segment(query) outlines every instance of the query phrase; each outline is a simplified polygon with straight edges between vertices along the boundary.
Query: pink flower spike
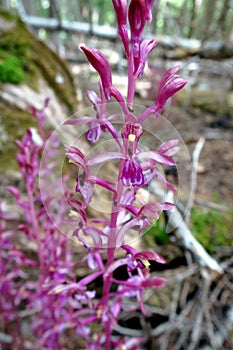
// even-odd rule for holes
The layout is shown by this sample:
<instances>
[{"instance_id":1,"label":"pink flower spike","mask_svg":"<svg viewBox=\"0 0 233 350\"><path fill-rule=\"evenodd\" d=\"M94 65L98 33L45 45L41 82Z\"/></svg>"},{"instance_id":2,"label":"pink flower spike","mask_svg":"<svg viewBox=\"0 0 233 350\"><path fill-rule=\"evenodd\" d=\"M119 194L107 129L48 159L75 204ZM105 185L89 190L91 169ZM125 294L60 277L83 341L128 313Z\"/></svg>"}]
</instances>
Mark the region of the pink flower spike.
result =
<instances>
[{"instance_id":1,"label":"pink flower spike","mask_svg":"<svg viewBox=\"0 0 233 350\"><path fill-rule=\"evenodd\" d=\"M121 177L122 182L124 186L128 187L133 186L143 186L144 184L144 178L141 167L137 160L133 158L129 158L124 161L123 170Z\"/></svg>"},{"instance_id":2,"label":"pink flower spike","mask_svg":"<svg viewBox=\"0 0 233 350\"><path fill-rule=\"evenodd\" d=\"M156 108L155 108L157 113L161 113L167 100L180 90L186 85L187 81L187 80L181 78L180 75L174 74L179 70L180 66L175 66L167 71L164 75L160 83L158 94L156 101Z\"/></svg>"},{"instance_id":3,"label":"pink flower spike","mask_svg":"<svg viewBox=\"0 0 233 350\"><path fill-rule=\"evenodd\" d=\"M133 54L134 58L139 56L140 47L140 43L142 35L143 30L147 19L147 11L146 7L145 2L144 0L131 0L129 7L128 14L129 23L131 31L131 39L133 46Z\"/></svg>"},{"instance_id":4,"label":"pink flower spike","mask_svg":"<svg viewBox=\"0 0 233 350\"><path fill-rule=\"evenodd\" d=\"M104 91L106 99L109 100L111 96L110 93L110 88L112 85L112 78L111 69L109 63L106 58L102 53L102 52L94 48L89 48L85 46L81 45L80 48L85 54L89 62L95 69L98 72L100 76Z\"/></svg>"}]
</instances>

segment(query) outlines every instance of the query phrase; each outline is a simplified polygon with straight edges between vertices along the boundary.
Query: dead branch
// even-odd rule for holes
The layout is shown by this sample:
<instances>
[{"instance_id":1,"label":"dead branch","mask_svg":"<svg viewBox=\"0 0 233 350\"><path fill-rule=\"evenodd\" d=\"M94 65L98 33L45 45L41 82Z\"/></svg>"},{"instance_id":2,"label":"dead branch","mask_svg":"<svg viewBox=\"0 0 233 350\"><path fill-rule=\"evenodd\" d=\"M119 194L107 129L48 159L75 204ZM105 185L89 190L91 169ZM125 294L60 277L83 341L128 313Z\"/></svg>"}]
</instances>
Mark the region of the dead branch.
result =
<instances>
[{"instance_id":1,"label":"dead branch","mask_svg":"<svg viewBox=\"0 0 233 350\"><path fill-rule=\"evenodd\" d=\"M166 214L168 218L168 222L167 227L168 232L173 232L177 240L183 247L191 252L195 258L196 262L202 267L206 268L218 274L223 274L223 269L220 265L215 259L211 257L203 247L195 238L186 224L181 214L177 208L175 208L171 211L167 211ZM173 193L174 192L170 191L166 194L158 185L153 183L151 186L151 188L155 195L159 196L163 201L165 197L167 202L174 203L174 198Z\"/></svg>"},{"instance_id":2,"label":"dead branch","mask_svg":"<svg viewBox=\"0 0 233 350\"><path fill-rule=\"evenodd\" d=\"M192 209L194 201L194 195L196 191L197 181L197 175L199 160L200 155L205 143L205 139L202 135L202 137L200 137L194 149L192 157L192 172L191 176L192 186L192 195L185 213L185 220L186 224L188 224L190 220L191 209Z\"/></svg>"},{"instance_id":3,"label":"dead branch","mask_svg":"<svg viewBox=\"0 0 233 350\"><path fill-rule=\"evenodd\" d=\"M195 198L194 201L194 203L203 207L216 210L217 211L226 212L226 213L230 211L230 209L224 206L213 202L207 201L201 199Z\"/></svg>"}]
</instances>

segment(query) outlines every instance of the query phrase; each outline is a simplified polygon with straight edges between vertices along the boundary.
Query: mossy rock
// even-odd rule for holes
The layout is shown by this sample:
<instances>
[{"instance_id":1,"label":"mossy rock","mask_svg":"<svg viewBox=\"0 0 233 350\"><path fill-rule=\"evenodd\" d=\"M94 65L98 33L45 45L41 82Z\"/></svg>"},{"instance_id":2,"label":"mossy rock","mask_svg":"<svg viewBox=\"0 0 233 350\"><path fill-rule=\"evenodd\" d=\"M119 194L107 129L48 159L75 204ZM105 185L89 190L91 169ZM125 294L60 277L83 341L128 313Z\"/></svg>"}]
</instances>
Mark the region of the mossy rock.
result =
<instances>
[{"instance_id":1,"label":"mossy rock","mask_svg":"<svg viewBox=\"0 0 233 350\"><path fill-rule=\"evenodd\" d=\"M28 127L35 125L35 120L29 112L29 105L35 105L36 108L41 108L46 97L49 97L52 105L51 109L48 113L52 122L52 118L59 118L57 124L76 111L78 103L74 78L66 61L61 58L44 43L36 38L28 28L26 24L16 15L0 9L0 121L1 125L0 132L0 171L5 170L13 163L12 159L16 150L15 144L15 140L22 137L23 134ZM6 164L5 159L9 159Z\"/></svg>"}]
</instances>

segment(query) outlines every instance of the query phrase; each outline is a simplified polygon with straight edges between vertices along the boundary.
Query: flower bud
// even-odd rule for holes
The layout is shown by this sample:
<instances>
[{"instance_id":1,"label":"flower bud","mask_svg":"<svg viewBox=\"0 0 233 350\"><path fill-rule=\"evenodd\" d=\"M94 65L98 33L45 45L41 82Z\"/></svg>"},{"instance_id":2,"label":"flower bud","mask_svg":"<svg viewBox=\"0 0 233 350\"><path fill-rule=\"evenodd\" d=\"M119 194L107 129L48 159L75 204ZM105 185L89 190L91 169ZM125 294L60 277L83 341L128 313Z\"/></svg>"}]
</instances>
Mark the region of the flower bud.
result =
<instances>
[{"instance_id":1,"label":"flower bud","mask_svg":"<svg viewBox=\"0 0 233 350\"><path fill-rule=\"evenodd\" d=\"M133 46L133 53L134 57L138 57L139 55L140 47L140 43L142 35L143 30L147 19L147 11L146 7L145 2L144 0L131 0L129 7L128 15L129 23L131 31L131 39Z\"/></svg>"},{"instance_id":2,"label":"flower bud","mask_svg":"<svg viewBox=\"0 0 233 350\"><path fill-rule=\"evenodd\" d=\"M122 39L123 45L124 45L127 57L129 57L130 53L129 50L129 46L128 31L126 26L127 20L127 0L113 0L113 5L116 13L118 25L118 34L121 39Z\"/></svg>"},{"instance_id":3,"label":"flower bud","mask_svg":"<svg viewBox=\"0 0 233 350\"><path fill-rule=\"evenodd\" d=\"M89 48L85 46L80 46L80 48L85 54L89 62L95 69L99 74L103 87L106 99L109 100L111 96L110 93L110 88L112 85L112 78L111 69L109 63L106 58L102 53L102 52L94 48Z\"/></svg>"}]
</instances>

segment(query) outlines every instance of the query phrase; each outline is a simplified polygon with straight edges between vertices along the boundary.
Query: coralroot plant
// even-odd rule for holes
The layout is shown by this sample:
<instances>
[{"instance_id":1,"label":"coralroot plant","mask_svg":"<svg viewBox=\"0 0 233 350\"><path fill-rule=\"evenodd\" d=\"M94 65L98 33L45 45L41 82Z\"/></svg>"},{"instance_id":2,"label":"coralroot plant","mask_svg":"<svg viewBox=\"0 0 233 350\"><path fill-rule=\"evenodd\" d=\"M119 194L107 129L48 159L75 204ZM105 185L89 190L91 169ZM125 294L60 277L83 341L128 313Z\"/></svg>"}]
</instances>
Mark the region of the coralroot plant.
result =
<instances>
[{"instance_id":1,"label":"coralroot plant","mask_svg":"<svg viewBox=\"0 0 233 350\"><path fill-rule=\"evenodd\" d=\"M93 273L78 282L72 289L87 292L89 283L101 276L103 284L102 294L97 303L96 299L90 300L86 296L89 306L80 311L79 323L84 327L82 333L86 340L89 349L135 349L142 339L136 339L124 340L120 337L113 336L113 331L117 323L118 317L122 310L126 310L130 307L125 300L135 297L143 315L145 312L143 297L144 291L148 288L157 288L162 287L165 281L159 277L150 277L149 261L155 261L159 263L165 263L164 259L157 253L150 251L137 251L133 246L125 244L124 238L129 230L134 230L136 236L144 231L153 221L158 219L160 211L173 209L173 204L165 202L159 203L143 203L137 194L141 188L147 188L152 180L159 177L167 187L172 188L159 171L158 165L175 166L172 156L178 151L178 140L170 140L164 143L156 150L143 150L140 145L140 140L143 136L143 121L150 117L153 124L153 119L158 118L164 107L167 100L185 85L186 81L177 74L179 67L175 67L168 70L163 77L158 90L158 95L154 105L148 108L140 115L134 114L134 101L136 81L142 76L148 55L156 45L156 41L148 39L142 40L143 31L146 23L152 21L152 9L153 1L139 0L131 0L129 6L126 0L113 0L113 5L116 12L118 25L118 34L123 43L128 66L128 91L126 100L122 95L120 91L113 85L111 67L106 57L98 49L80 45L89 62L99 74L99 94L93 91L88 91L87 95L96 112L96 118L82 116L81 118L67 120L66 124L74 125L87 124L88 128L86 135L87 140L94 143L101 139L101 133L110 133L118 148L118 152L102 152L89 157L84 154L81 149L73 145L66 147L66 154L70 161L78 167L79 173L77 180L76 192L80 193L80 200L71 200L73 220L77 221L77 227L72 234L82 242L87 251L87 260L90 268L94 269ZM108 218L88 218L88 208L92 205L94 186L98 185L104 188L111 193L111 210ZM93 174L92 168L118 159L117 180L112 181L101 178ZM123 115L122 125L120 133L112 121L121 117L115 114L108 115L106 106L108 102L115 100L119 104ZM93 322L101 323L102 331L90 340L91 328ZM127 272L127 278L122 279L115 276L116 269L124 265ZM124 251L124 257L116 259L114 254L118 248ZM104 262L102 252L106 252L107 258ZM127 28L127 15L130 29Z\"/></svg>"},{"instance_id":2,"label":"coralroot plant","mask_svg":"<svg viewBox=\"0 0 233 350\"><path fill-rule=\"evenodd\" d=\"M177 74L179 67L170 68L162 78L155 103L138 115L134 111L134 102L136 82L142 77L148 55L156 46L156 41L152 39L142 39L145 25L152 21L152 12L153 0L131 0L128 6L127 0L113 0L113 5L117 16L118 34L122 41L128 65L128 90L126 99L113 84L110 63L100 50L82 45L81 49L89 62L99 74L99 93L88 91L87 96L95 111L96 117L85 116L65 121L70 125L87 124L86 139L91 143L100 142L102 133L109 133L118 151L108 151L88 156L82 149L73 145L66 145L66 154L70 161L77 166L78 174L74 195L65 190L65 196L70 206L70 210L68 214L62 198L58 199L56 193L61 193L61 189L55 188L53 199L49 193L42 198L38 186L40 158L49 137L45 136L44 124L45 110L48 104L47 99L41 111L31 107L32 113L39 121L39 135L30 128L22 140L17 142L19 150L17 158L25 185L27 200L22 196L16 187L10 186L9 190L14 196L25 217L25 223L20 225L19 229L29 241L36 245L37 257L35 261L19 250L14 242L15 232L6 229L7 215L2 208L0 211L1 277L1 317L7 331L12 337L12 347L24 350L24 335L20 330L21 312L32 321L32 335L37 349L67 349L71 347L64 342L66 332L76 332L75 350L84 347L89 350L109 349L138 349L147 338L125 337L116 331L121 312L140 308L142 315L146 313L143 298L145 290L149 288L157 289L164 285L165 280L158 276L150 276L150 261L165 264L165 259L154 251L139 251L125 240L127 233L132 230L136 238L141 235L159 216L163 210L172 210L174 205L168 202L144 203L139 195L141 188L146 189L155 178L159 178L167 188L173 189L160 172L160 165L171 166L176 165L172 157L178 150L178 140L170 140L161 144L157 150L146 150L139 144L143 134L143 122L150 117L152 122L159 117L168 99L185 85L186 81ZM102 187L109 193L111 200L111 209L108 215L90 218L89 209L92 205L96 186ZM85 256L79 261L75 262L67 239L57 229L61 223L69 220L75 227L71 235L84 246ZM115 180L110 180L96 175L93 168L118 159ZM47 155L46 162L45 177L52 173L57 151L56 139ZM116 102L122 111L121 115L107 113L107 104L112 101ZM78 277L78 266L85 263L90 271L83 277ZM56 219L52 221L47 211L51 207ZM117 272L123 265L125 273L121 278ZM101 281L101 293L96 287L96 280ZM28 275L30 269L35 271L32 277ZM121 251L120 257L115 256L117 251ZM54 198L58 201L55 209ZM117 127L113 122L118 119Z\"/></svg>"}]
</instances>

